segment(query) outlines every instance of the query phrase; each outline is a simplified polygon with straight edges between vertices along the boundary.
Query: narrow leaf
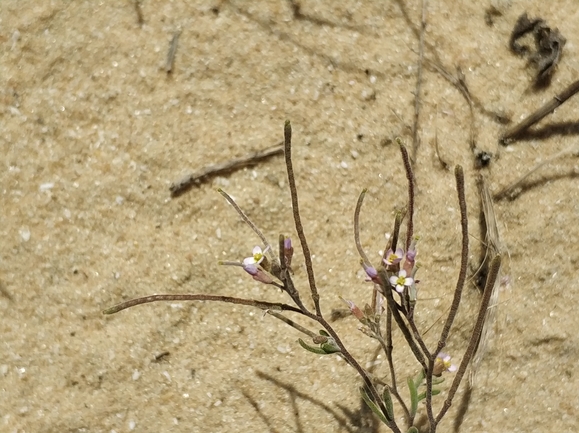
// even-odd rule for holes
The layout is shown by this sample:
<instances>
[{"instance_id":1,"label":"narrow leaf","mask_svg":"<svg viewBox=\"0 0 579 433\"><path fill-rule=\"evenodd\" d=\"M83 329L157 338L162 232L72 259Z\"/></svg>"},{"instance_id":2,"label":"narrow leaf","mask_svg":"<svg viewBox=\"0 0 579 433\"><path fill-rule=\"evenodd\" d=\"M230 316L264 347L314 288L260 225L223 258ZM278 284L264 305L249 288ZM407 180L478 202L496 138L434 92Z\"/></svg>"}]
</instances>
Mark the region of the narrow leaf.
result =
<instances>
[{"instance_id":1,"label":"narrow leaf","mask_svg":"<svg viewBox=\"0 0 579 433\"><path fill-rule=\"evenodd\" d=\"M422 385L425 378L424 370L420 370L420 371L417 375L414 380L415 388L417 388L417 389Z\"/></svg>"},{"instance_id":2,"label":"narrow leaf","mask_svg":"<svg viewBox=\"0 0 579 433\"><path fill-rule=\"evenodd\" d=\"M299 344L305 349L313 353L321 355L324 355L329 354L326 351L321 348L317 347L310 346L301 339L298 339Z\"/></svg>"},{"instance_id":3,"label":"narrow leaf","mask_svg":"<svg viewBox=\"0 0 579 433\"><path fill-rule=\"evenodd\" d=\"M385 424L388 424L388 421L378 406L371 400L366 391L362 386L360 390L361 395L363 399L368 406L372 411L372 412L378 416L381 421Z\"/></svg>"},{"instance_id":4,"label":"narrow leaf","mask_svg":"<svg viewBox=\"0 0 579 433\"><path fill-rule=\"evenodd\" d=\"M408 377L410 378L407 378L407 382L409 389L411 402L410 415L410 416L412 420L415 416L417 412L418 406L418 401L419 403L417 389L414 382L412 378Z\"/></svg>"},{"instance_id":5,"label":"narrow leaf","mask_svg":"<svg viewBox=\"0 0 579 433\"><path fill-rule=\"evenodd\" d=\"M444 377L436 378L438 377L433 377L432 382L433 385L438 385L444 382Z\"/></svg>"},{"instance_id":6,"label":"narrow leaf","mask_svg":"<svg viewBox=\"0 0 579 433\"><path fill-rule=\"evenodd\" d=\"M384 390L382 397L387 411L387 417L389 421L394 421L393 404L391 397L388 387L385 387Z\"/></svg>"},{"instance_id":7,"label":"narrow leaf","mask_svg":"<svg viewBox=\"0 0 579 433\"><path fill-rule=\"evenodd\" d=\"M326 353L324 354L330 354L334 353L341 352L341 349L334 344L330 343L324 343L321 345L321 349Z\"/></svg>"},{"instance_id":8,"label":"narrow leaf","mask_svg":"<svg viewBox=\"0 0 579 433\"><path fill-rule=\"evenodd\" d=\"M418 401L421 401L426 398L426 392L422 392L424 393L419 394L417 398L418 398ZM441 391L436 389L433 389L432 392L432 396L434 396L440 394Z\"/></svg>"}]
</instances>

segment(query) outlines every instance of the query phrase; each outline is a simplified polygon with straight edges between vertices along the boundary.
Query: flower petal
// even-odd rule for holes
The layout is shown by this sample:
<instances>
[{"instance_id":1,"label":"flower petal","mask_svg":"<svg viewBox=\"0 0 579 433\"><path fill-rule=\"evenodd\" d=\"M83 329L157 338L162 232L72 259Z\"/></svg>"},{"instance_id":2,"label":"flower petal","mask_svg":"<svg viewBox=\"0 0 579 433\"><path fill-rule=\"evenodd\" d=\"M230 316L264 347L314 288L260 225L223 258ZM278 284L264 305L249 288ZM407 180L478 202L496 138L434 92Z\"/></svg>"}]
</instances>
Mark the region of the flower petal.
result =
<instances>
[{"instance_id":1,"label":"flower petal","mask_svg":"<svg viewBox=\"0 0 579 433\"><path fill-rule=\"evenodd\" d=\"M244 258L243 262L243 266L255 265L257 262L253 256L245 258Z\"/></svg>"}]
</instances>

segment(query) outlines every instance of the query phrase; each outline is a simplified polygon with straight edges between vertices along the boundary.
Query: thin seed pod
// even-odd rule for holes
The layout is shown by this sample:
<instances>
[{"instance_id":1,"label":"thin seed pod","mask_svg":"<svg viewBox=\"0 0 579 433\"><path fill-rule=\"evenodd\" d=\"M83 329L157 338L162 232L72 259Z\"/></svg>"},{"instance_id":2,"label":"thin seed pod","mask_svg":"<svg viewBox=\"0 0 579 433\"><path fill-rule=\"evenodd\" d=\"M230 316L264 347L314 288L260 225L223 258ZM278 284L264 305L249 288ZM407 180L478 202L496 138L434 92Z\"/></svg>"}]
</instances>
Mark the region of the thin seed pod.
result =
<instances>
[{"instance_id":1,"label":"thin seed pod","mask_svg":"<svg viewBox=\"0 0 579 433\"><path fill-rule=\"evenodd\" d=\"M391 249L394 251L396 250L399 238L399 234L402 222L404 218L405 212L397 212L395 217L395 221L394 226L391 237L388 243L387 248L384 249L383 260L387 259L388 250Z\"/></svg>"},{"instance_id":2,"label":"thin seed pod","mask_svg":"<svg viewBox=\"0 0 579 433\"><path fill-rule=\"evenodd\" d=\"M410 159L407 151L405 146L402 143L400 139L398 142L399 144L406 173L408 184L408 217L407 226L406 241L405 250L408 250L412 240L413 234L413 226L414 204L414 188L415 182Z\"/></svg>"},{"instance_id":3,"label":"thin seed pod","mask_svg":"<svg viewBox=\"0 0 579 433\"><path fill-rule=\"evenodd\" d=\"M458 165L455 168L455 175L461 219L462 245L461 256L461 264L453 299L447 319L443 327L436 349L430 355L428 359L428 368L426 369L426 406L431 432L435 431L436 424L432 408L432 380L434 364L436 357L444 347L454 320L457 314L466 278L469 248L467 208L466 204L464 180L464 173L462 167Z\"/></svg>"},{"instance_id":4,"label":"thin seed pod","mask_svg":"<svg viewBox=\"0 0 579 433\"><path fill-rule=\"evenodd\" d=\"M296 183L291 156L291 135L292 131L289 119L284 126L284 152L292 205L293 215L297 234L301 244L311 293L317 315L321 317L320 299L316 284L311 255L301 220Z\"/></svg>"},{"instance_id":5,"label":"thin seed pod","mask_svg":"<svg viewBox=\"0 0 579 433\"><path fill-rule=\"evenodd\" d=\"M445 345L452 325L457 313L466 279L469 247L468 222L466 200L465 196L464 173L461 166L456 166L455 171L455 175L457 187L458 199L461 217L461 222L462 242L460 270L455 290L453 299L448 316L439 339L437 350L432 353L434 357L442 350Z\"/></svg>"},{"instance_id":6,"label":"thin seed pod","mask_svg":"<svg viewBox=\"0 0 579 433\"><path fill-rule=\"evenodd\" d=\"M354 238L356 247L360 256L368 266L370 262L362 247L360 240L360 236L359 219L361 209L363 202L367 189L364 189L360 194L357 202L354 214Z\"/></svg>"},{"instance_id":7,"label":"thin seed pod","mask_svg":"<svg viewBox=\"0 0 579 433\"><path fill-rule=\"evenodd\" d=\"M439 423L450 407L459 385L473 356L484 325L486 313L489 306L493 291L493 288L498 277L501 266L501 255L496 255L491 261L489 268L489 272L477 318L471 337L469 344L466 350L460 365L456 373L451 386L448 391L448 396L436 418L435 424Z\"/></svg>"},{"instance_id":8,"label":"thin seed pod","mask_svg":"<svg viewBox=\"0 0 579 433\"><path fill-rule=\"evenodd\" d=\"M234 208L241 217L244 222L256 233L263 243L266 248L270 251L274 251L271 246L260 229L256 226L236 203L231 196L230 196L223 190L219 187L218 191ZM273 258L279 266L277 262L278 259L272 255Z\"/></svg>"}]
</instances>

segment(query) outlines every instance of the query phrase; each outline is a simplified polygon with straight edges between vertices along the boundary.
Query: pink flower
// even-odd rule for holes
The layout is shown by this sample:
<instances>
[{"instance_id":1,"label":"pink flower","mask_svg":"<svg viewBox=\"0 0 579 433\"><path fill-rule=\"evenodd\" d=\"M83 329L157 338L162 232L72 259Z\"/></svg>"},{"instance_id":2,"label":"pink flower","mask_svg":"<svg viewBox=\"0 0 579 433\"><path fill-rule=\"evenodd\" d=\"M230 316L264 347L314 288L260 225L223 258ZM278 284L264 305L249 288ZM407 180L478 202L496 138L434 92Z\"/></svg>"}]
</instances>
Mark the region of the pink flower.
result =
<instances>
[{"instance_id":1,"label":"pink flower","mask_svg":"<svg viewBox=\"0 0 579 433\"><path fill-rule=\"evenodd\" d=\"M379 284L380 283L377 270L373 267L369 265L367 265L361 258L360 262L366 273L368 277L369 278L365 281L371 281L377 284Z\"/></svg>"},{"instance_id":2,"label":"pink flower","mask_svg":"<svg viewBox=\"0 0 579 433\"><path fill-rule=\"evenodd\" d=\"M440 352L437 356L435 360L434 365L433 375L439 376L445 371L451 372L455 372L457 369L456 365L450 363L451 358L450 355Z\"/></svg>"},{"instance_id":3,"label":"pink flower","mask_svg":"<svg viewBox=\"0 0 579 433\"><path fill-rule=\"evenodd\" d=\"M268 273L263 270L255 264L245 264L245 262L242 266L245 271L252 276L254 280L261 282L265 284L272 284L274 281Z\"/></svg>"},{"instance_id":4,"label":"pink flower","mask_svg":"<svg viewBox=\"0 0 579 433\"><path fill-rule=\"evenodd\" d=\"M384 260L384 263L388 266L394 265L399 263L402 259L404 255L404 252L402 248L397 248L395 252L391 249L388 250Z\"/></svg>"},{"instance_id":5,"label":"pink flower","mask_svg":"<svg viewBox=\"0 0 579 433\"><path fill-rule=\"evenodd\" d=\"M284 253L283 251L286 266L291 269L291 263L293 255L294 250L292 244L291 238L287 237L284 240Z\"/></svg>"},{"instance_id":6,"label":"pink flower","mask_svg":"<svg viewBox=\"0 0 579 433\"><path fill-rule=\"evenodd\" d=\"M360 308L356 306L356 304L352 301L345 299L341 298L348 306L352 315L356 317L357 319L361 321L365 319L364 313L360 310Z\"/></svg>"},{"instance_id":7,"label":"pink flower","mask_svg":"<svg viewBox=\"0 0 579 433\"><path fill-rule=\"evenodd\" d=\"M416 243L419 238L418 237L414 237L411 242L407 252L406 253L403 268L409 274L413 274L416 272L413 269L415 265L417 252L416 247Z\"/></svg>"}]
</instances>

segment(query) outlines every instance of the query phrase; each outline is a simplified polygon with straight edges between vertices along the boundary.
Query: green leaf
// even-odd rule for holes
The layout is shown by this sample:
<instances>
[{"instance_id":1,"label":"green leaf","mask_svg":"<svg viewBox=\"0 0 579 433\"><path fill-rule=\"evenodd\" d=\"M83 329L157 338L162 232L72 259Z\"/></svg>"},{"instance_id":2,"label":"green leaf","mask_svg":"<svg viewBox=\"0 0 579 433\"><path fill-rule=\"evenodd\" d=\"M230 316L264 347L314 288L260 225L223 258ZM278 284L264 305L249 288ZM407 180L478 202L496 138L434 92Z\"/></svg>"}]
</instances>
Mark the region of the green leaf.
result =
<instances>
[{"instance_id":1,"label":"green leaf","mask_svg":"<svg viewBox=\"0 0 579 433\"><path fill-rule=\"evenodd\" d=\"M387 411L387 417L389 421L394 421L393 405L390 393L388 387L385 387L383 393L382 397Z\"/></svg>"},{"instance_id":2,"label":"green leaf","mask_svg":"<svg viewBox=\"0 0 579 433\"><path fill-rule=\"evenodd\" d=\"M326 337L330 337L330 334L328 333L324 330L319 330L319 334Z\"/></svg>"},{"instance_id":3,"label":"green leaf","mask_svg":"<svg viewBox=\"0 0 579 433\"><path fill-rule=\"evenodd\" d=\"M417 389L415 383L413 379L409 377L408 379L407 377L407 383L409 388L411 401L410 414L411 420L415 417L418 407L418 401L419 403Z\"/></svg>"},{"instance_id":4,"label":"green leaf","mask_svg":"<svg viewBox=\"0 0 579 433\"><path fill-rule=\"evenodd\" d=\"M419 430L415 427L414 426L410 427L407 431L407 433L419 433Z\"/></svg>"},{"instance_id":5,"label":"green leaf","mask_svg":"<svg viewBox=\"0 0 579 433\"><path fill-rule=\"evenodd\" d=\"M361 387L360 392L362 397L365 402L375 415L379 417L379 418L384 424L388 424L388 421L380 409L371 399L367 393L365 388Z\"/></svg>"},{"instance_id":6,"label":"green leaf","mask_svg":"<svg viewBox=\"0 0 579 433\"><path fill-rule=\"evenodd\" d=\"M336 343L332 343L328 342L329 343L325 343L321 344L321 348L325 353L326 354L330 354L334 353L341 352L341 349L334 344Z\"/></svg>"},{"instance_id":7,"label":"green leaf","mask_svg":"<svg viewBox=\"0 0 579 433\"><path fill-rule=\"evenodd\" d=\"M432 384L434 385L438 385L444 382L444 377L433 377L432 380Z\"/></svg>"},{"instance_id":8,"label":"green leaf","mask_svg":"<svg viewBox=\"0 0 579 433\"><path fill-rule=\"evenodd\" d=\"M422 392L422 393L418 395L418 401L421 401L426 398L426 392ZM432 389L432 396L434 396L440 394L441 391L436 389Z\"/></svg>"},{"instance_id":9,"label":"green leaf","mask_svg":"<svg viewBox=\"0 0 579 433\"><path fill-rule=\"evenodd\" d=\"M317 347L310 346L301 339L298 339L299 344L305 349L313 353L323 355L325 355L329 353L327 352L321 348Z\"/></svg>"},{"instance_id":10,"label":"green leaf","mask_svg":"<svg viewBox=\"0 0 579 433\"><path fill-rule=\"evenodd\" d=\"M425 374L423 370L420 370L420 371L415 378L414 381L415 386L417 389L422 385L425 378Z\"/></svg>"}]
</instances>

